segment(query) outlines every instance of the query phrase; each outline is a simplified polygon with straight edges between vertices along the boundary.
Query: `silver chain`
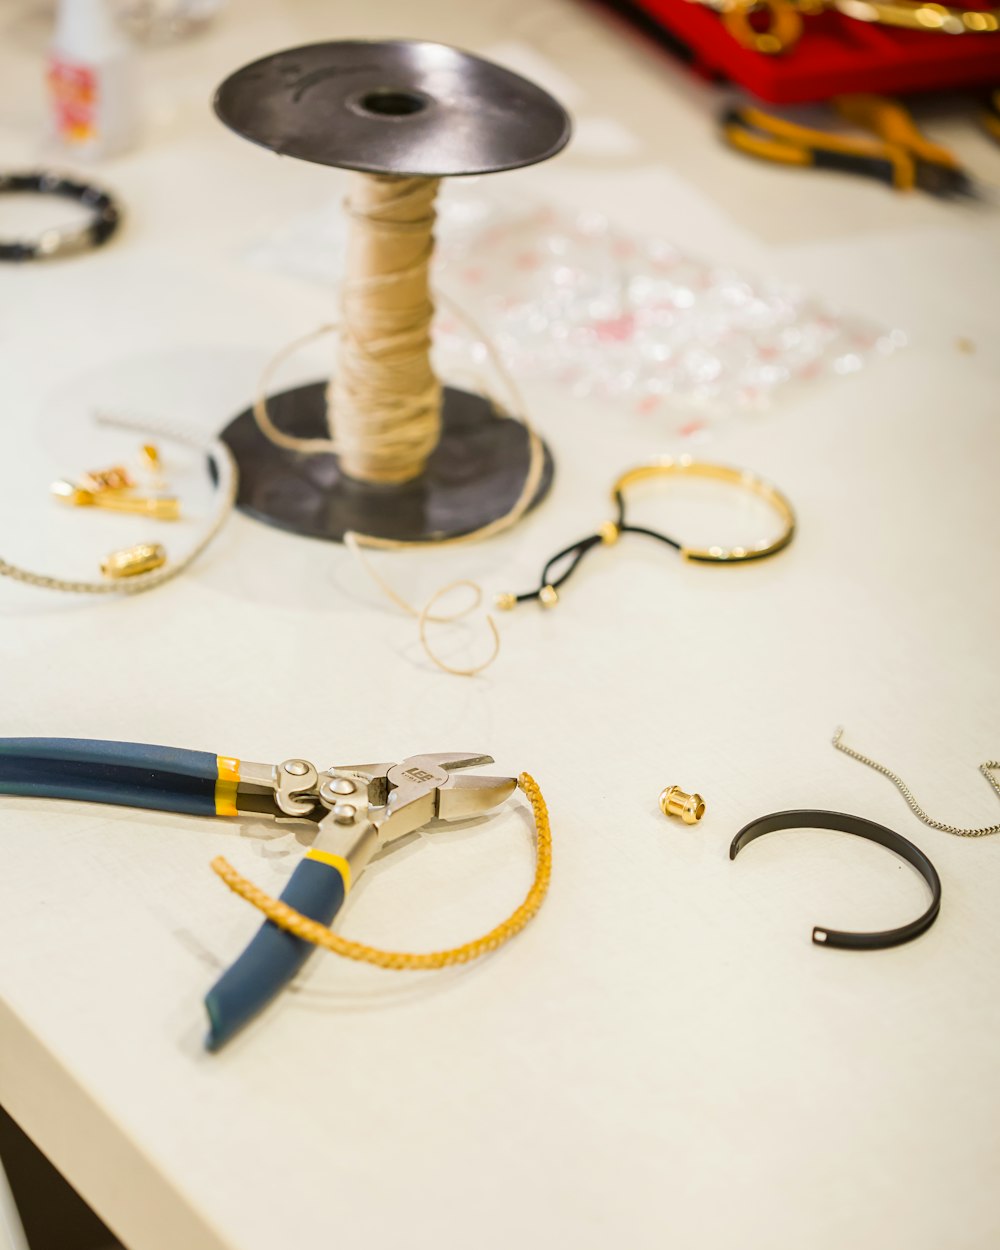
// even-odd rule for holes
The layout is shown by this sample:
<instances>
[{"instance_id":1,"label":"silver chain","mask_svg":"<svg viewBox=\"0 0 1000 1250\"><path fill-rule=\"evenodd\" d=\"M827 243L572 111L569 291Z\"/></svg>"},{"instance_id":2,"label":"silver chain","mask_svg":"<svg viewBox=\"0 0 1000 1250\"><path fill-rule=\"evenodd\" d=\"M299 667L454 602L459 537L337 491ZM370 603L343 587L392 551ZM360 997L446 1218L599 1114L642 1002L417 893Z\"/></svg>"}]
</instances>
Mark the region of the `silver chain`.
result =
<instances>
[{"instance_id":1,"label":"silver chain","mask_svg":"<svg viewBox=\"0 0 1000 1250\"><path fill-rule=\"evenodd\" d=\"M909 788L901 778L887 767L847 746L842 741L843 729L838 727L831 742L835 748L885 776L895 785L917 817L925 824L937 830L961 837L976 838L1000 833L1000 824L976 829L965 829L934 820L924 811ZM988 761L980 765L980 771L1000 799L1000 783L994 774L995 770L1000 770L1000 761Z\"/></svg>"}]
</instances>

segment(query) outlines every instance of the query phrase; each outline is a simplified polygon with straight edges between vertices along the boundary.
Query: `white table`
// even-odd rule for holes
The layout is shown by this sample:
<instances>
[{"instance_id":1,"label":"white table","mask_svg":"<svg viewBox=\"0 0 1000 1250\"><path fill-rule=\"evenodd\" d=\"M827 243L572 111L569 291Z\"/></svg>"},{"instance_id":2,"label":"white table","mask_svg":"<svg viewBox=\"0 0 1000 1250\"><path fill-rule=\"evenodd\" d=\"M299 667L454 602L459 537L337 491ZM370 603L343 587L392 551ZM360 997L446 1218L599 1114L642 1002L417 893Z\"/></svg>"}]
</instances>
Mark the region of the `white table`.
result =
<instances>
[{"instance_id":1,"label":"white table","mask_svg":"<svg viewBox=\"0 0 1000 1250\"><path fill-rule=\"evenodd\" d=\"M498 956L462 971L409 977L316 956L296 988L220 1056L201 1051L201 994L257 926L257 915L223 889L206 865L220 851L261 884L277 890L302 849L291 835L122 809L10 799L0 802L0 1101L132 1250L245 1250L327 1243L349 1247L670 1246L731 1250L981 1250L998 1244L1000 839L965 842L921 827L888 783L830 749L832 728L901 771L931 811L957 824L994 823L997 808L975 768L1000 741L998 630L998 216L891 194L879 185L741 162L714 142L714 92L586 6L551 0L475 4L241 3L206 38L146 56L152 131L142 149L102 171L128 202L129 228L101 257L1 273L2 554L53 571L90 574L94 552L121 540L110 520L53 511L44 483L131 444L88 428L90 406L127 407L213 431L244 404L269 353L331 315L334 293L244 263L248 245L334 194L329 171L274 158L225 133L208 111L213 85L250 57L315 38L410 35L533 57L559 71L581 125L611 117L637 140L620 156L585 141L548 166L504 178L558 202L594 202L623 224L752 272L782 276L910 336L907 351L718 427L698 452L767 473L793 496L802 526L793 548L768 564L731 572L684 566L639 541L593 559L556 611L505 618L500 661L475 682L445 677L422 660L409 624L384 603L342 550L291 538L237 516L189 576L136 601L96 602L0 584L0 732L152 740L277 761L297 752L324 764L450 746L490 749L502 770L530 769L549 799L556 841L553 891L537 922ZM420 950L472 936L507 911L531 878L527 815L515 808L484 826L423 837L370 874L354 894L343 931L376 943ZM610 476L649 454L679 449L652 422L609 410L599 420L528 384L539 424L559 457L558 489L538 513L502 541L381 564L414 599L453 576L473 576L491 590L531 584L544 555L603 519ZM780 833L728 861L729 838L750 817L796 805L843 808L892 825L929 852L945 883L940 921L915 944L868 955L812 947L811 923L874 929L904 922L923 907L923 883L886 851L838 834ZM37 32L7 0L0 37L0 165L38 160ZM935 132L997 183L1000 153L966 124L944 118ZM691 830L658 814L657 791L672 782L704 794L709 814ZM175 454L172 469L196 511L207 491L195 459Z\"/></svg>"}]
</instances>

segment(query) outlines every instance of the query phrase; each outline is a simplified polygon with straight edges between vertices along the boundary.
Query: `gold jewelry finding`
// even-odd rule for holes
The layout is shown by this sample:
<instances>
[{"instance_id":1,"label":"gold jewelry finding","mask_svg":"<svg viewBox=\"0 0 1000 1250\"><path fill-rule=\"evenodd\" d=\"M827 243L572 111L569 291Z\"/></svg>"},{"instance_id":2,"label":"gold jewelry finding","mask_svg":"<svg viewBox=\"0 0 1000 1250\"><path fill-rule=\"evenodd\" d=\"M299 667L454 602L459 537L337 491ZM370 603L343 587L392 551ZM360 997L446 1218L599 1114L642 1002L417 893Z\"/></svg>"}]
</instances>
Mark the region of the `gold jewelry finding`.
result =
<instances>
[{"instance_id":1,"label":"gold jewelry finding","mask_svg":"<svg viewBox=\"0 0 1000 1250\"><path fill-rule=\"evenodd\" d=\"M95 493L128 490L135 486L134 480L124 466L113 466L107 469L89 471L84 474L79 483L82 488Z\"/></svg>"},{"instance_id":2,"label":"gold jewelry finding","mask_svg":"<svg viewBox=\"0 0 1000 1250\"><path fill-rule=\"evenodd\" d=\"M738 0L734 3L726 3L721 9L723 25L729 34L742 46L765 55L777 55L789 50L798 42L802 32L802 20L796 7L782 0ZM758 29L751 23L750 16L751 12L767 14L767 29Z\"/></svg>"},{"instance_id":3,"label":"gold jewelry finding","mask_svg":"<svg viewBox=\"0 0 1000 1250\"><path fill-rule=\"evenodd\" d=\"M539 593L539 599L543 607L547 608L551 608L557 605L559 598L557 591L552 585L546 584Z\"/></svg>"},{"instance_id":4,"label":"gold jewelry finding","mask_svg":"<svg viewBox=\"0 0 1000 1250\"><path fill-rule=\"evenodd\" d=\"M629 470L620 476L612 487L612 499L617 503L626 488L638 482L661 476L681 475L722 481L743 487L764 500L776 511L784 524L783 532L772 541L760 540L748 546L698 548L680 545L680 554L687 560L716 563L729 563L764 558L781 550L791 542L795 532L795 514L789 501L774 485L751 471L694 460L688 455L676 458L662 457Z\"/></svg>"},{"instance_id":5,"label":"gold jewelry finding","mask_svg":"<svg viewBox=\"0 0 1000 1250\"><path fill-rule=\"evenodd\" d=\"M52 484L51 492L55 497L72 506L83 507L93 506L105 509L143 515L162 520L176 520L180 517L179 502L176 497L162 496L146 497L134 496L111 490L97 491L90 490L63 478Z\"/></svg>"},{"instance_id":6,"label":"gold jewelry finding","mask_svg":"<svg viewBox=\"0 0 1000 1250\"><path fill-rule=\"evenodd\" d=\"M517 601L516 595L512 592L499 592L494 597L494 605L498 610L507 611L511 611L516 607Z\"/></svg>"},{"instance_id":7,"label":"gold jewelry finding","mask_svg":"<svg viewBox=\"0 0 1000 1250\"><path fill-rule=\"evenodd\" d=\"M161 544L140 543L125 549L111 553L101 561L101 571L107 578L118 578L129 577L148 572L163 566L167 558L165 550Z\"/></svg>"},{"instance_id":8,"label":"gold jewelry finding","mask_svg":"<svg viewBox=\"0 0 1000 1250\"><path fill-rule=\"evenodd\" d=\"M620 529L618 525L615 521L607 520L598 527L598 534L603 544L612 545L616 543L620 536Z\"/></svg>"},{"instance_id":9,"label":"gold jewelry finding","mask_svg":"<svg viewBox=\"0 0 1000 1250\"><path fill-rule=\"evenodd\" d=\"M688 794L676 786L671 786L664 789L659 796L659 806L664 815L678 817L686 824L692 825L700 821L706 809L705 802L699 794Z\"/></svg>"},{"instance_id":10,"label":"gold jewelry finding","mask_svg":"<svg viewBox=\"0 0 1000 1250\"><path fill-rule=\"evenodd\" d=\"M152 489L158 492L165 492L168 488L163 475L163 462L157 445L150 443L141 445L139 459L143 470Z\"/></svg>"}]
</instances>

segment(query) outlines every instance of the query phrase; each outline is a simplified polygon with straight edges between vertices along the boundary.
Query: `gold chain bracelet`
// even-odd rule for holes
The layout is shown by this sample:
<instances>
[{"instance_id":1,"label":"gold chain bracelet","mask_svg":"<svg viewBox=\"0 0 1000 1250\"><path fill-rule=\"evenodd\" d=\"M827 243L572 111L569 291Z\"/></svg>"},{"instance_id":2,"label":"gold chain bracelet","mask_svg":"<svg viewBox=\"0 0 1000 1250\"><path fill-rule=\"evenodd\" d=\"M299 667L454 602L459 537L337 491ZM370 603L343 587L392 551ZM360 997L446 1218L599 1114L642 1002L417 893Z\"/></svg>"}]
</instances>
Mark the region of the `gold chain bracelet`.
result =
<instances>
[{"instance_id":1,"label":"gold chain bracelet","mask_svg":"<svg viewBox=\"0 0 1000 1250\"><path fill-rule=\"evenodd\" d=\"M221 856L212 861L211 867L230 889L255 906L274 924L303 940L344 957L392 970L430 970L469 962L497 949L519 933L537 914L548 891L551 875L551 832L547 807L537 784L529 774L521 772L517 783L532 807L536 837L536 862L534 879L522 903L508 918L481 937L454 948L418 954L386 951L344 938L263 891L241 875Z\"/></svg>"}]
</instances>

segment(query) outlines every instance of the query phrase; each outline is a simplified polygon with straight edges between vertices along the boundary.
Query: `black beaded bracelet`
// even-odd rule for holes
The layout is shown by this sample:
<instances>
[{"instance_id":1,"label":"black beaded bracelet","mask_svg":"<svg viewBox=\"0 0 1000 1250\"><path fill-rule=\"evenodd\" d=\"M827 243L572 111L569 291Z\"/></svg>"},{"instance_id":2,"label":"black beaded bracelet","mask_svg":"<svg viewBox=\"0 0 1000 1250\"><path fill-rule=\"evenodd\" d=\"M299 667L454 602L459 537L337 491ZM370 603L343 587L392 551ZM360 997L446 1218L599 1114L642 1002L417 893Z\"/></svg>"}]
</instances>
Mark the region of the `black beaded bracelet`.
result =
<instances>
[{"instance_id":1,"label":"black beaded bracelet","mask_svg":"<svg viewBox=\"0 0 1000 1250\"><path fill-rule=\"evenodd\" d=\"M0 174L0 194L29 193L55 196L72 200L91 210L91 219L80 226L47 228L34 239L0 239L0 261L16 262L42 260L75 254L101 246L111 238L118 228L121 220L121 212L114 198L101 188L60 175L43 172Z\"/></svg>"}]
</instances>

